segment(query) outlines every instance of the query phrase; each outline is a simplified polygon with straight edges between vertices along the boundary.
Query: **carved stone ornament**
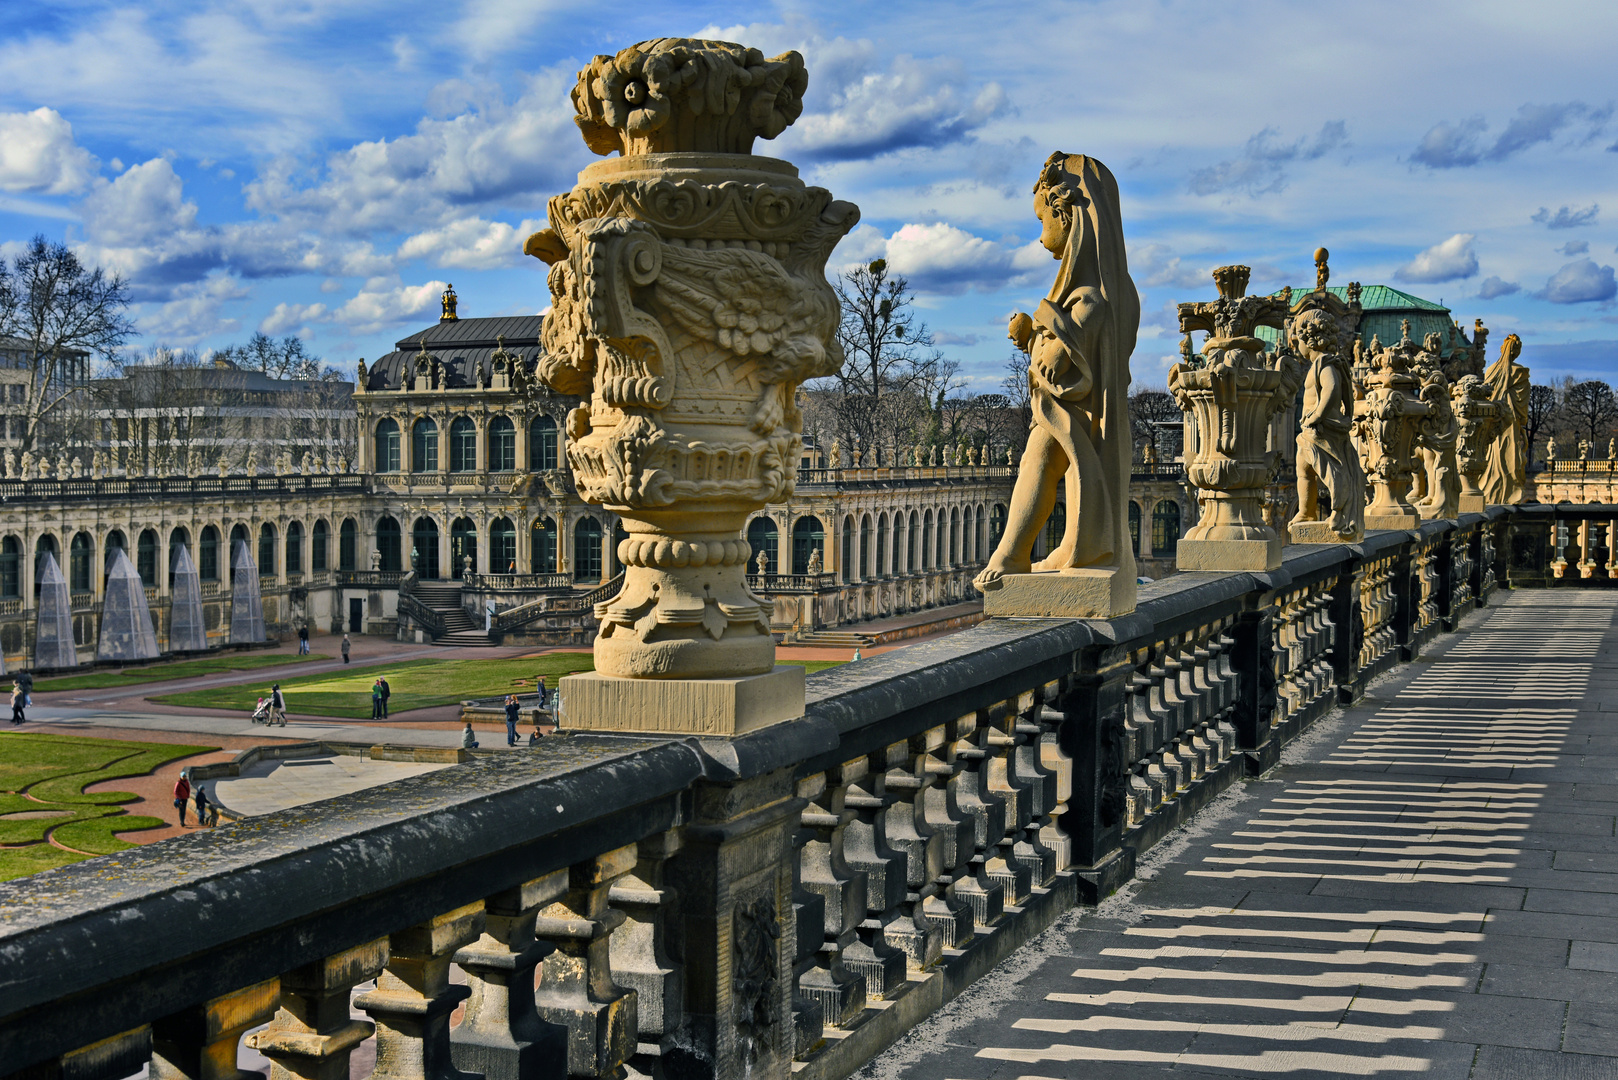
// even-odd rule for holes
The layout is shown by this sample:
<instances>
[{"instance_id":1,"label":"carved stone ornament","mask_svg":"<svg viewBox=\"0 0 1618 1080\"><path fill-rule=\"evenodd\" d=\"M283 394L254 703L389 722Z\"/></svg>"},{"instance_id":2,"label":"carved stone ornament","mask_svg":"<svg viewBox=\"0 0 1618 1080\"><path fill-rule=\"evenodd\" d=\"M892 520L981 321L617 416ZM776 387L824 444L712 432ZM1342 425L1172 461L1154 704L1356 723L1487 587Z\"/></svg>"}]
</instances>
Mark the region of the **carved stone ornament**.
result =
<instances>
[{"instance_id":1,"label":"carved stone ornament","mask_svg":"<svg viewBox=\"0 0 1618 1080\"><path fill-rule=\"evenodd\" d=\"M1351 435L1354 388L1348 355L1342 346L1338 323L1329 310L1314 308L1294 317L1290 327L1293 349L1310 364L1303 378L1304 398L1296 449L1298 510L1288 527L1293 543L1360 542L1364 536L1365 477ZM1323 515L1319 504L1324 494L1330 511ZM1317 263L1324 277L1325 259L1317 253Z\"/></svg>"},{"instance_id":2,"label":"carved stone ornament","mask_svg":"<svg viewBox=\"0 0 1618 1080\"><path fill-rule=\"evenodd\" d=\"M773 1050L772 1035L779 1018L779 940L781 931L773 897L761 896L749 902L738 904L734 911L732 971L733 1013L742 1062L750 1066Z\"/></svg>"},{"instance_id":3,"label":"carved stone ornament","mask_svg":"<svg viewBox=\"0 0 1618 1080\"><path fill-rule=\"evenodd\" d=\"M1401 342L1391 347L1374 347L1370 361L1370 370L1356 390L1354 437L1373 495L1365 513L1367 529L1410 529L1420 524L1420 516L1408 498L1416 461L1413 453L1419 425L1429 412L1429 404L1421 397L1419 377L1410 370L1417 348L1408 338L1408 322Z\"/></svg>"},{"instance_id":4,"label":"carved stone ornament","mask_svg":"<svg viewBox=\"0 0 1618 1080\"><path fill-rule=\"evenodd\" d=\"M1491 399L1488 386L1476 376L1466 375L1451 389L1451 407L1459 428L1455 450L1460 476L1459 511L1463 513L1480 512L1486 507L1486 499L1480 483L1487 463L1488 451L1500 426L1503 408Z\"/></svg>"},{"instance_id":5,"label":"carved stone ornament","mask_svg":"<svg viewBox=\"0 0 1618 1080\"><path fill-rule=\"evenodd\" d=\"M1186 447L1187 476L1197 488L1203 514L1177 546L1179 569L1214 570L1268 570L1279 566L1283 541L1262 515L1266 485L1277 475L1283 458L1278 447L1270 445L1270 418L1291 403L1302 380L1302 368L1286 347L1271 353L1252 332L1260 326L1283 328L1290 312L1287 298L1244 295L1251 269L1245 266L1224 266L1212 272L1221 297L1217 301L1179 304L1180 329L1184 335L1200 330L1209 334L1200 361L1175 363L1168 374L1168 388L1184 410L1195 415L1195 447Z\"/></svg>"},{"instance_id":6,"label":"carved stone ornament","mask_svg":"<svg viewBox=\"0 0 1618 1080\"><path fill-rule=\"evenodd\" d=\"M1487 445L1484 469L1479 486L1487 503L1506 505L1521 503L1525 497L1528 465L1526 430L1528 419L1531 376L1528 368L1516 362L1523 346L1520 338L1513 333L1503 340L1500 357L1485 370L1484 380L1492 400L1500 407L1498 433Z\"/></svg>"},{"instance_id":7,"label":"carved stone ornament","mask_svg":"<svg viewBox=\"0 0 1618 1080\"><path fill-rule=\"evenodd\" d=\"M626 570L623 591L597 608L596 669L604 675L673 678L755 676L772 671L771 605L746 587L749 547L740 530L750 512L790 497L803 444L795 391L802 381L835 373L844 359L835 338L840 309L824 268L833 246L858 222L858 209L802 182L790 163L750 155L753 139L778 135L801 111L806 75L797 52L766 60L758 51L723 42L660 38L595 60L582 73L572 96L586 143L599 154L624 154L584 169L574 190L549 201L549 228L528 238L524 251L548 262L551 299L537 375L557 391L588 398L568 415L568 457L581 497L618 513L629 535L617 548Z\"/></svg>"}]
</instances>

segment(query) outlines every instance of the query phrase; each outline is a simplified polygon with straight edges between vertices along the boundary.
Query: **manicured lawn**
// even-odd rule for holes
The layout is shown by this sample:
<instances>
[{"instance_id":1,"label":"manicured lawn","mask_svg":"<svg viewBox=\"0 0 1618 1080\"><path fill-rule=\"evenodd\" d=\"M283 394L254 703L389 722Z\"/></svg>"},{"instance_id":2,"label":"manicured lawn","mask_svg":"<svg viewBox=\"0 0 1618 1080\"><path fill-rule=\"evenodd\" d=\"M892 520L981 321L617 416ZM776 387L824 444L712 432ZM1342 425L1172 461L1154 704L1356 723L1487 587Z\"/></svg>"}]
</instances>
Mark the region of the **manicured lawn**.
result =
<instances>
[{"instance_id":1,"label":"manicured lawn","mask_svg":"<svg viewBox=\"0 0 1618 1080\"><path fill-rule=\"evenodd\" d=\"M129 815L120 806L137 798L129 792L84 793L85 787L99 782L147 774L167 762L212 750L217 747L111 740L43 734L7 733L0 735L0 882L101 854L108 854L134 846L113 834L160 826L164 820L144 815ZM47 838L53 838L73 851L54 846Z\"/></svg>"},{"instance_id":2,"label":"manicured lawn","mask_svg":"<svg viewBox=\"0 0 1618 1080\"><path fill-rule=\"evenodd\" d=\"M833 667L840 666L849 661L835 660L818 661L798 660L778 660L777 664L787 664L801 666L806 669L806 674L812 674L818 671Z\"/></svg>"},{"instance_id":3,"label":"manicured lawn","mask_svg":"<svg viewBox=\"0 0 1618 1080\"><path fill-rule=\"evenodd\" d=\"M279 679L290 713L361 719L371 716L371 687L378 675L385 675L391 688L390 714L507 693L534 693L536 679L542 676L553 690L560 676L593 669L592 653L555 653L527 659L477 660L415 660L392 665L378 665L355 671ZM268 688L268 682L161 695L153 699L167 704L250 711Z\"/></svg>"},{"instance_id":4,"label":"manicured lawn","mask_svg":"<svg viewBox=\"0 0 1618 1080\"><path fill-rule=\"evenodd\" d=\"M228 655L131 668L117 671L105 670L85 674L37 680L33 690L40 692L88 690L180 679L232 671L242 671L330 659L327 655L316 654L306 655L232 653Z\"/></svg>"}]
</instances>

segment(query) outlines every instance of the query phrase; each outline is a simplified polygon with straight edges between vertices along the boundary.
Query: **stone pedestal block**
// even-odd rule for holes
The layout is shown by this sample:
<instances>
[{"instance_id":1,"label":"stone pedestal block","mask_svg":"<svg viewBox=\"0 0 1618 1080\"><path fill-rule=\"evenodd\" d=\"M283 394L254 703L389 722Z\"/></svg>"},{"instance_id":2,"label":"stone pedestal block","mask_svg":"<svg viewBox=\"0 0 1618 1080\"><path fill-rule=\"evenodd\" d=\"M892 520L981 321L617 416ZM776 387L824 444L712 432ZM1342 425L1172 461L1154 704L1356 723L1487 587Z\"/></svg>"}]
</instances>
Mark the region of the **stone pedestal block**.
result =
<instances>
[{"instance_id":1,"label":"stone pedestal block","mask_svg":"<svg viewBox=\"0 0 1618 1080\"><path fill-rule=\"evenodd\" d=\"M571 730L645 731L720 736L733 736L803 716L805 709L805 668L794 665L780 665L768 674L736 678L659 680L616 677L595 672L564 677L558 689L563 704L562 725Z\"/></svg>"},{"instance_id":2,"label":"stone pedestal block","mask_svg":"<svg viewBox=\"0 0 1618 1080\"><path fill-rule=\"evenodd\" d=\"M1333 529L1330 521L1296 521L1290 524L1288 528L1291 544L1319 544L1358 543L1364 539L1363 528L1348 536L1341 535Z\"/></svg>"},{"instance_id":3,"label":"stone pedestal block","mask_svg":"<svg viewBox=\"0 0 1618 1080\"><path fill-rule=\"evenodd\" d=\"M1176 549L1176 568L1183 571L1265 571L1279 568L1284 541L1278 536L1268 539L1232 540L1211 539L1203 540L1181 539Z\"/></svg>"},{"instance_id":4,"label":"stone pedestal block","mask_svg":"<svg viewBox=\"0 0 1618 1080\"><path fill-rule=\"evenodd\" d=\"M1000 581L1000 586L984 593L985 614L989 616L1111 618L1134 612L1136 604L1136 583L1134 577L1116 570L1080 569L1005 575Z\"/></svg>"},{"instance_id":5,"label":"stone pedestal block","mask_svg":"<svg viewBox=\"0 0 1618 1080\"><path fill-rule=\"evenodd\" d=\"M1423 518L1417 513L1373 513L1368 511L1365 519L1366 529L1371 530L1411 530L1420 527Z\"/></svg>"}]
</instances>

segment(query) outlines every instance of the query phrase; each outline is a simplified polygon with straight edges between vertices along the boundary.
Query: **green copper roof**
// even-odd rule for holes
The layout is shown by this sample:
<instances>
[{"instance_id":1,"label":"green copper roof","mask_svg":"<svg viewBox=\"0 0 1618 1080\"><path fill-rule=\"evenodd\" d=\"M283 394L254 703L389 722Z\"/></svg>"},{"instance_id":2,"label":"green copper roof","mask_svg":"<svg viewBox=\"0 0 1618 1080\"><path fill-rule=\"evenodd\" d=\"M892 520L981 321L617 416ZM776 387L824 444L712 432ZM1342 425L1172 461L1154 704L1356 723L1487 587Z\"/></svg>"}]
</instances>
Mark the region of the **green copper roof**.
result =
<instances>
[{"instance_id":1,"label":"green copper roof","mask_svg":"<svg viewBox=\"0 0 1618 1080\"><path fill-rule=\"evenodd\" d=\"M1367 312L1390 310L1448 312L1448 308L1442 304L1423 299L1385 285L1362 286L1360 300L1362 308ZM1346 286L1328 286L1326 290L1346 303L1348 290ZM1294 288L1292 296L1295 304L1306 293L1315 290ZM1282 290L1278 290L1270 295L1280 296Z\"/></svg>"},{"instance_id":2,"label":"green copper roof","mask_svg":"<svg viewBox=\"0 0 1618 1080\"><path fill-rule=\"evenodd\" d=\"M1456 329L1448 307L1384 285L1366 285L1361 288L1360 302L1364 313L1359 326L1359 339L1367 345L1376 337L1384 345L1390 345L1400 340L1403 320L1409 319L1411 338L1420 343L1428 333L1440 333L1444 340L1444 352L1469 347L1469 340ZM1258 337L1272 344L1279 342L1279 331L1260 326L1255 332ZM1328 291L1347 303L1347 286L1328 286ZM1294 305L1312 290L1295 289L1292 294ZM1273 295L1279 296L1282 290L1277 290Z\"/></svg>"}]
</instances>

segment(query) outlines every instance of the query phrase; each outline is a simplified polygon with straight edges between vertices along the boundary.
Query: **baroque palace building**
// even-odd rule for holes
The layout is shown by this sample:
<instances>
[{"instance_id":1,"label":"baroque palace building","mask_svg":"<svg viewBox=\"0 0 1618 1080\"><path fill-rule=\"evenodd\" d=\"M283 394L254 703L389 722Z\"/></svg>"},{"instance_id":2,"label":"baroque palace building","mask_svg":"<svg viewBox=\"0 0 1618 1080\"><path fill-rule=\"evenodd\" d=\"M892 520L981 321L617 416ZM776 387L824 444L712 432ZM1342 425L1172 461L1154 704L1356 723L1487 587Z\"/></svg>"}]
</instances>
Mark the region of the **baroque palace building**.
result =
<instances>
[{"instance_id":1,"label":"baroque palace building","mask_svg":"<svg viewBox=\"0 0 1618 1080\"><path fill-rule=\"evenodd\" d=\"M581 402L553 391L532 377L543 320L538 316L459 319L450 291L440 321L399 341L394 352L359 367L351 395L359 438L349 454L322 445L306 453L145 454L105 453L105 464L78 474L0 478L0 650L9 669L31 665L39 580L48 552L67 580L81 661L94 658L107 571L116 548L129 554L144 582L160 645L166 649L172 566L181 546L188 548L200 575L208 640L221 644L229 635L233 553L241 543L256 565L268 633L279 637L306 623L314 629L469 644L495 642L588 643L595 633L594 605L616 591L622 528L613 514L578 498L567 459L567 414ZM875 619L907 616L907 633L972 619L961 611L928 613L977 599L970 585L1002 529L1015 469L984 463L874 467L842 466L811 445L804 453L793 498L752 516L744 532L753 550L751 587L772 600L777 634L802 640ZM1129 515L1143 575L1172 573L1174 544L1193 516L1178 462L1137 466ZM1060 508L1035 552L1040 555L1062 532Z\"/></svg>"}]
</instances>

